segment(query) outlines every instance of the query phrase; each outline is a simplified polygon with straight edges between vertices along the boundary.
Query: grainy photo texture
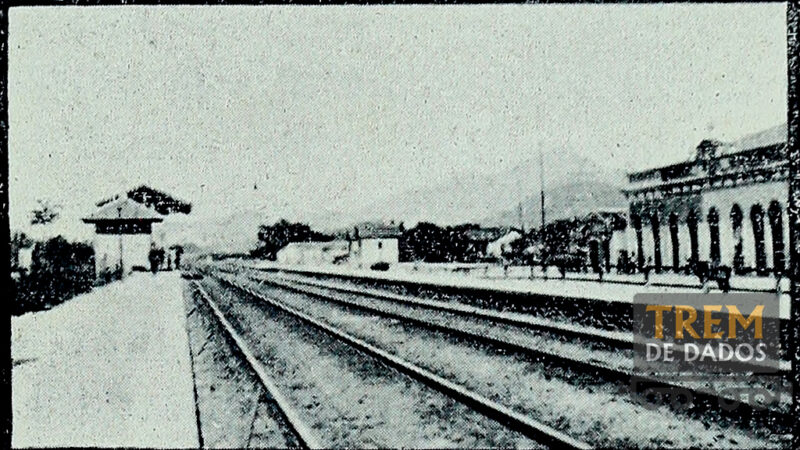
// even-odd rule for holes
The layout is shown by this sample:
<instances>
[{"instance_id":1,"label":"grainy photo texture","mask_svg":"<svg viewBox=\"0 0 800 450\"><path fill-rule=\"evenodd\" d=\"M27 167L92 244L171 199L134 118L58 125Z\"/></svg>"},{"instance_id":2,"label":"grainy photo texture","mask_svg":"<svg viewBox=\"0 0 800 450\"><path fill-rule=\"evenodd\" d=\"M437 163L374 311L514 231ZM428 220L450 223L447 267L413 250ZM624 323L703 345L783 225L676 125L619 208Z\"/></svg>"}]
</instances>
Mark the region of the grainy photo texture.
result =
<instances>
[{"instance_id":1,"label":"grainy photo texture","mask_svg":"<svg viewBox=\"0 0 800 450\"><path fill-rule=\"evenodd\" d=\"M2 193L10 268L10 418L5 427L8 446L31 447L222 448L797 448L798 309L798 160L796 147L796 13L787 3L706 4L306 5L13 5L4 9L4 147Z\"/></svg>"}]
</instances>

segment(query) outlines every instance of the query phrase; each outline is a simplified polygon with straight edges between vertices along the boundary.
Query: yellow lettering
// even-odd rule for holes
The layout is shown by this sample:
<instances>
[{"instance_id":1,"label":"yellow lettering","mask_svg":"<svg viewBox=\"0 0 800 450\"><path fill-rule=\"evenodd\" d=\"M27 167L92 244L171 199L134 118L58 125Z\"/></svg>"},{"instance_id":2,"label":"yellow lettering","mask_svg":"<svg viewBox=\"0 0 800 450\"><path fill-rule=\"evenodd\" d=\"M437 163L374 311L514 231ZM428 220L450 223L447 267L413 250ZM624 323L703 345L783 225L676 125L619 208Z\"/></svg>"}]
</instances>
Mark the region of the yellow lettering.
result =
<instances>
[{"instance_id":1,"label":"yellow lettering","mask_svg":"<svg viewBox=\"0 0 800 450\"><path fill-rule=\"evenodd\" d=\"M672 310L672 306L666 305L646 305L646 312L655 311L655 339L663 339L664 337L663 316L663 312Z\"/></svg>"},{"instance_id":2,"label":"yellow lettering","mask_svg":"<svg viewBox=\"0 0 800 450\"><path fill-rule=\"evenodd\" d=\"M712 332L712 326L721 324L722 319L715 319L712 317L712 313L721 311L723 305L704 305L704 339L719 339L723 337L724 331Z\"/></svg>"},{"instance_id":3,"label":"yellow lettering","mask_svg":"<svg viewBox=\"0 0 800 450\"><path fill-rule=\"evenodd\" d=\"M755 339L763 339L763 325L762 321L764 305L757 305L747 319L745 321L743 314L739 311L737 306L733 305L725 305L729 312L729 338L736 338L736 322L742 325L743 330L746 330L751 324L755 324Z\"/></svg>"},{"instance_id":4,"label":"yellow lettering","mask_svg":"<svg viewBox=\"0 0 800 450\"><path fill-rule=\"evenodd\" d=\"M675 322L676 330L675 339L683 339L684 335L684 329L688 331L691 336L696 339L700 339L698 333L692 328L691 324L695 322L697 318L697 313L694 307L686 305L675 305L676 323ZM688 318L684 318L684 313L688 313Z\"/></svg>"}]
</instances>

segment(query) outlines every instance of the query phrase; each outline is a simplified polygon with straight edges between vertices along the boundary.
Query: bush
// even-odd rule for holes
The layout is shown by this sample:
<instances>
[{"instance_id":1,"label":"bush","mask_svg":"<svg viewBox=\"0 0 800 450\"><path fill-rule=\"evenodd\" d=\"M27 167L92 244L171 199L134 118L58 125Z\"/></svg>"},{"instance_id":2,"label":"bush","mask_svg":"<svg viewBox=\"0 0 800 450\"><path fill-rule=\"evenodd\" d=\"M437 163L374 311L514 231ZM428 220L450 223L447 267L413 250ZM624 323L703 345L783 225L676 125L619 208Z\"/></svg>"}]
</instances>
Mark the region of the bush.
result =
<instances>
[{"instance_id":1,"label":"bush","mask_svg":"<svg viewBox=\"0 0 800 450\"><path fill-rule=\"evenodd\" d=\"M100 286L122 279L122 270L119 266L114 268L104 268L101 272L97 274L96 280L94 282L94 286Z\"/></svg>"},{"instance_id":2,"label":"bush","mask_svg":"<svg viewBox=\"0 0 800 450\"><path fill-rule=\"evenodd\" d=\"M47 309L76 295L91 290L95 278L94 267L94 252L90 245L79 243L72 243L59 236L44 242L36 243L32 255L32 260L29 274L21 273L18 279L13 280L12 286L14 302L12 308L12 314L22 314L26 312Z\"/></svg>"}]
</instances>

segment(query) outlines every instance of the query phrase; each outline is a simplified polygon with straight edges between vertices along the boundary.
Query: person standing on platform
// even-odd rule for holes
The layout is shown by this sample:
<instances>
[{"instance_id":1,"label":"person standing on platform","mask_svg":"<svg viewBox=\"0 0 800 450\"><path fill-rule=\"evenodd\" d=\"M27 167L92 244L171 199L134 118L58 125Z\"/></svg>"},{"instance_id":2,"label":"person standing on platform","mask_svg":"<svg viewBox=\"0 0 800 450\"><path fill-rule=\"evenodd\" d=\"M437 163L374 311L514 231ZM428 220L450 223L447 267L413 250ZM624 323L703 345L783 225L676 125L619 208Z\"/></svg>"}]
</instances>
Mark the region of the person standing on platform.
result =
<instances>
[{"instance_id":1,"label":"person standing on platform","mask_svg":"<svg viewBox=\"0 0 800 450\"><path fill-rule=\"evenodd\" d=\"M175 252L174 265L176 270L180 270L181 258L182 252L183 254L183 249L181 246L177 246L175 250Z\"/></svg>"},{"instance_id":2,"label":"person standing on platform","mask_svg":"<svg viewBox=\"0 0 800 450\"><path fill-rule=\"evenodd\" d=\"M652 257L648 257L645 267L643 268L644 272L645 281L645 285L649 285L650 283L650 273L652 269Z\"/></svg>"},{"instance_id":3,"label":"person standing on platform","mask_svg":"<svg viewBox=\"0 0 800 450\"><path fill-rule=\"evenodd\" d=\"M149 251L148 258L150 265L151 272L154 274L157 272L159 264L158 255L158 249L154 243L152 243Z\"/></svg>"}]
</instances>

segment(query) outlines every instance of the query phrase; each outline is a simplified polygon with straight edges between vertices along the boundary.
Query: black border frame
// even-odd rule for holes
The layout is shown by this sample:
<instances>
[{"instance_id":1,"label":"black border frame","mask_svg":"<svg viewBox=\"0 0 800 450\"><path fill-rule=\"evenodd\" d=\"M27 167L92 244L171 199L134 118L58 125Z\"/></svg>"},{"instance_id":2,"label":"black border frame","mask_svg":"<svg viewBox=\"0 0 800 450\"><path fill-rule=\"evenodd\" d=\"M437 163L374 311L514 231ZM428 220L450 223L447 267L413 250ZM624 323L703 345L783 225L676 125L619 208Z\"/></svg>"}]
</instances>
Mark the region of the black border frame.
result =
<instances>
[{"instance_id":1,"label":"black border frame","mask_svg":"<svg viewBox=\"0 0 800 450\"><path fill-rule=\"evenodd\" d=\"M800 116L798 108L798 72L800 68L798 53L798 22L800 18L800 3L790 0L787 4L788 133L787 150L789 162L789 188L788 209L790 266L788 271L791 283L791 332L789 352L792 362L793 396L792 414L796 419L794 423L792 441L794 448L800 448L800 359L800 150L797 138ZM71 6L174 5L250 5L285 4L304 5L355 4L418 4L431 3L440 4L493 3L482 1L388 1L384 0L364 2L312 0L280 1L256 0L176 1L144 0L21 0L2 3L0 12L0 226L6 237L2 242L2 253L0 270L3 274L4 292L10 293L10 249L8 147L8 8L22 6ZM0 421L0 448L11 448L12 417L11 398L11 333L10 296L2 303L5 310L3 314L4 343L0 357L3 361L0 376L6 401ZM655 1L637 0L605 1L584 1L540 0L529 2L503 1L498 3L537 3L606 4L622 3L627 4L688 3L683 1ZM704 1L699 3L730 3L724 0L717 2Z\"/></svg>"}]
</instances>

